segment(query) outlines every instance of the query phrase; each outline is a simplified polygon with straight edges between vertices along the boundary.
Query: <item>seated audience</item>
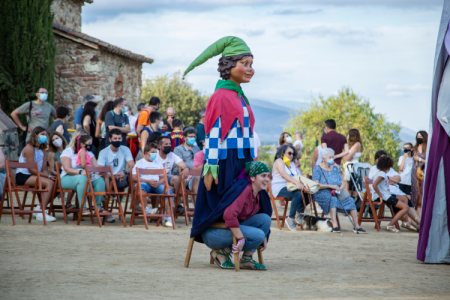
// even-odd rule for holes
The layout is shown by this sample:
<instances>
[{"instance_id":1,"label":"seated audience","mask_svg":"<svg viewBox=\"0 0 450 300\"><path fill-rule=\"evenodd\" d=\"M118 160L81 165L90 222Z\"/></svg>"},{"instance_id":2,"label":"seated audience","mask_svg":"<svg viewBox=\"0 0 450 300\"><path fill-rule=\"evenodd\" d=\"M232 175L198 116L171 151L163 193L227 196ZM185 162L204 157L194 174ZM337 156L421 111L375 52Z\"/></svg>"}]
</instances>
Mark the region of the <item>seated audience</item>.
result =
<instances>
[{"instance_id":1,"label":"seated audience","mask_svg":"<svg viewBox=\"0 0 450 300\"><path fill-rule=\"evenodd\" d=\"M85 129L93 139L93 144L92 142L93 147L92 151L96 156L97 154L97 150L99 149L100 143L99 138L95 137L97 124L96 120L97 108L97 103L93 102L89 102L84 105L84 109L82 115L82 119L83 129Z\"/></svg>"},{"instance_id":2,"label":"seated audience","mask_svg":"<svg viewBox=\"0 0 450 300\"><path fill-rule=\"evenodd\" d=\"M161 128L163 124L162 117L161 113L155 111L155 112L150 113L150 124L147 126L143 127L142 131L140 133L140 149L142 153L144 148L148 141L149 143L148 139L152 133L158 132L161 133Z\"/></svg>"},{"instance_id":3,"label":"seated audience","mask_svg":"<svg viewBox=\"0 0 450 300\"><path fill-rule=\"evenodd\" d=\"M170 131L169 133L168 129L170 126L166 119L165 121L163 118L163 124L161 128L161 133L165 136L170 136Z\"/></svg>"},{"instance_id":4,"label":"seated audience","mask_svg":"<svg viewBox=\"0 0 450 300\"><path fill-rule=\"evenodd\" d=\"M137 175L136 169L162 169L165 167L156 161L158 148L156 143L150 143L145 146L144 150L144 154L142 159L138 160L132 169L132 176L133 182L137 182ZM164 176L152 175L140 175L141 188L147 193L163 194L164 190ZM171 217L165 217L162 222L164 226L168 227L172 227L173 225ZM158 210L155 206L152 210L147 205L144 211L148 214L156 214ZM166 212L168 212L169 207L170 203L169 199L165 199L165 204ZM174 193L169 189L169 195ZM137 204L138 208L140 206Z\"/></svg>"},{"instance_id":5,"label":"seated audience","mask_svg":"<svg viewBox=\"0 0 450 300\"><path fill-rule=\"evenodd\" d=\"M341 212L345 209L345 210L349 211L356 229L353 230L354 232L365 233L367 232L359 226L355 203L353 198L351 197L341 202L337 197L332 195L331 191L334 190L339 191L343 191L346 187L343 181L338 167L334 166L334 150L330 148L321 149L322 162L320 165L316 165L313 170L312 180L320 184L320 190L314 194L314 199L321 207L325 215L330 213L331 219L333 226L333 232L341 232L337 224L336 217L337 209Z\"/></svg>"},{"instance_id":6,"label":"seated audience","mask_svg":"<svg viewBox=\"0 0 450 300\"><path fill-rule=\"evenodd\" d=\"M79 149L78 141L80 136L89 136L88 132L83 129L79 129L71 136L71 141L66 149L65 148L61 155L62 168L61 177L61 187L64 189L69 189L77 192L77 196L80 208L82 201L87 179L85 170L77 168L77 160ZM95 192L105 192L105 182L102 177L92 182L93 188ZM93 153L89 151L86 152L90 157L92 166L98 166L96 159ZM94 197L96 202L99 206L99 208L102 212L101 205L104 196L99 195ZM88 213L86 202L83 211L84 215ZM108 216L107 219L113 216Z\"/></svg>"},{"instance_id":7,"label":"seated audience","mask_svg":"<svg viewBox=\"0 0 450 300\"><path fill-rule=\"evenodd\" d=\"M127 144L126 138L128 133L130 132L130 126L128 116L125 114L127 110L126 107L127 101L123 98L116 98L113 103L114 109L106 114L105 121L106 131L105 142L105 146L109 146L110 140L110 131L114 129L120 130L122 134L122 145L126 146Z\"/></svg>"},{"instance_id":8,"label":"seated audience","mask_svg":"<svg viewBox=\"0 0 450 300\"><path fill-rule=\"evenodd\" d=\"M141 110L140 114L139 115L136 127L136 132L139 137L142 131L142 129L150 124L150 116L151 112L155 112L159 110L160 104L160 99L157 97L151 97L149 104L145 109Z\"/></svg>"},{"instance_id":9,"label":"seated audience","mask_svg":"<svg viewBox=\"0 0 450 300\"><path fill-rule=\"evenodd\" d=\"M197 133L197 141L196 139L197 144L201 150L203 150L205 142L206 136L204 124L206 109L207 108L204 108L200 110L199 114L200 120L196 127Z\"/></svg>"},{"instance_id":10,"label":"seated audience","mask_svg":"<svg viewBox=\"0 0 450 300\"><path fill-rule=\"evenodd\" d=\"M231 199L230 204L224 207L223 215L223 219L227 228L209 228L202 232L201 236L205 244L212 249L210 254L214 261L220 268L227 269L234 269L235 267L230 254L244 252L240 261L240 268L252 270L267 270L265 266L253 260L253 255L261 245L261 252L267 248L268 239L271 223L271 210L269 196L267 195L266 188L270 181L270 170L263 162L252 162L247 162L245 170L246 176L243 180L246 184L243 190L235 199ZM231 189L242 189L242 182L238 180ZM233 234L238 240L236 245L233 244ZM269 207L270 211L266 211Z\"/></svg>"},{"instance_id":11,"label":"seated audience","mask_svg":"<svg viewBox=\"0 0 450 300\"><path fill-rule=\"evenodd\" d=\"M391 194L389 190L388 178L386 174L390 169L393 165L393 160L389 157L383 156L378 159L377 166L378 172L373 176L374 180L372 186L374 191L372 194L372 199L376 200L380 198L387 204L398 209L388 226L387 225L386 230L393 232L399 232L399 230L395 228L395 223L408 213L408 206L403 202L398 200L396 196Z\"/></svg>"},{"instance_id":12,"label":"seated audience","mask_svg":"<svg viewBox=\"0 0 450 300\"><path fill-rule=\"evenodd\" d=\"M42 202L44 209L51 200L53 190L54 182L56 178L48 173L47 166L48 157L45 150L48 146L48 138L47 131L43 128L37 125L33 130L19 158L19 163L32 163L37 162L39 167L41 187L48 191L42 194ZM16 172L15 179L16 185L26 185L32 187L36 187L37 174L36 169L18 168ZM43 213L35 213L34 215L38 221L43 221ZM46 213L45 217L47 221L52 222L57 220ZM35 210L40 210L40 206L39 203Z\"/></svg>"},{"instance_id":13,"label":"seated audience","mask_svg":"<svg viewBox=\"0 0 450 300\"><path fill-rule=\"evenodd\" d=\"M70 143L70 135L65 124L68 120L69 116L69 109L66 107L61 106L56 109L56 118L52 124L50 128L50 133L56 131L63 135L66 141Z\"/></svg>"},{"instance_id":14,"label":"seated audience","mask_svg":"<svg viewBox=\"0 0 450 300\"><path fill-rule=\"evenodd\" d=\"M274 197L283 197L292 200L288 218L286 218L286 223L289 229L293 231L297 231L296 224L302 224L303 212L305 208L302 198L302 191L305 187L302 183L292 176L301 176L294 164L294 158L296 157L297 153L295 149L292 145L283 145L277 149L276 159L273 166L272 175L273 177L271 185ZM287 182L290 182L296 185L298 189L292 192L288 191L286 187ZM305 199L306 206L309 202L309 199Z\"/></svg>"},{"instance_id":15,"label":"seated audience","mask_svg":"<svg viewBox=\"0 0 450 300\"><path fill-rule=\"evenodd\" d=\"M197 152L202 152L199 147L195 145L196 141L196 130L191 127L187 127L183 133L184 143L174 149L174 154L181 158L186 165L193 170L194 158ZM200 180L200 176L188 176L192 178L187 178L188 182L187 186L188 186L189 190L197 194L198 185ZM174 174L179 174L178 166L174 166L173 171Z\"/></svg>"},{"instance_id":16,"label":"seated audience","mask_svg":"<svg viewBox=\"0 0 450 300\"><path fill-rule=\"evenodd\" d=\"M321 140L321 148L331 148L335 152L334 159L337 166L340 166L342 157L346 156L349 152L349 150L346 137L336 131L336 123L334 119L329 119L325 121L325 128L326 134L322 135Z\"/></svg>"},{"instance_id":17,"label":"seated audience","mask_svg":"<svg viewBox=\"0 0 450 300\"><path fill-rule=\"evenodd\" d=\"M100 142L99 151L103 150L106 146L105 138L106 134L105 117L108 112L113 110L114 106L113 105L113 101L107 101L104 105L97 119L97 123L95 135L96 138L100 139Z\"/></svg>"},{"instance_id":18,"label":"seated audience","mask_svg":"<svg viewBox=\"0 0 450 300\"><path fill-rule=\"evenodd\" d=\"M129 172L134 166L134 161L130 149L127 147L122 145L122 135L120 131L116 129L112 129L110 133L110 145L104 149L100 152L99 157L98 164L101 166L111 166L114 174L106 174L105 177L106 190L109 191L111 178L113 177L116 182L117 189L122 192L129 184L128 176Z\"/></svg>"},{"instance_id":19,"label":"seated audience","mask_svg":"<svg viewBox=\"0 0 450 300\"><path fill-rule=\"evenodd\" d=\"M173 125L172 123L175 118L176 115L175 110L173 107L169 107L167 108L166 109L166 113L165 111L166 118L162 120L166 122L167 122L168 128L167 127L168 132L172 132L173 130Z\"/></svg>"},{"instance_id":20,"label":"seated audience","mask_svg":"<svg viewBox=\"0 0 450 300\"><path fill-rule=\"evenodd\" d=\"M409 199L411 199L411 174L414 161L412 154L413 145L410 143L405 143L403 146L404 155L399 158L398 165L399 169L399 173L401 177L401 180L399 184L399 189L406 194Z\"/></svg>"},{"instance_id":21,"label":"seated audience","mask_svg":"<svg viewBox=\"0 0 450 300\"><path fill-rule=\"evenodd\" d=\"M156 162L162 165L166 170L168 180L170 185L174 190L176 195L179 186L180 180L180 176L172 174L172 167L176 166L183 169L183 177L187 178L189 174L189 168L185 162L178 156L172 152L172 146L171 148L170 138L165 136L161 136L158 140L158 151L157 155ZM177 206L177 213L183 213L184 209L182 205Z\"/></svg>"},{"instance_id":22,"label":"seated audience","mask_svg":"<svg viewBox=\"0 0 450 300\"><path fill-rule=\"evenodd\" d=\"M3 193L6 179L6 175L5 164L6 158L1 147L0 148L0 200L2 197Z\"/></svg>"},{"instance_id":23,"label":"seated audience","mask_svg":"<svg viewBox=\"0 0 450 300\"><path fill-rule=\"evenodd\" d=\"M173 123L173 129L170 135L172 146L172 151L174 151L174 149L183 143L183 132L181 131L182 125L182 121L178 119L174 119L172 125Z\"/></svg>"},{"instance_id":24,"label":"seated audience","mask_svg":"<svg viewBox=\"0 0 450 300\"><path fill-rule=\"evenodd\" d=\"M66 147L67 146L67 142L63 135L59 132L58 131L54 131L50 134L49 141L49 145L48 149L49 151L48 156L49 168L50 172L53 176L57 176L56 167L55 161L61 164L61 154Z\"/></svg>"}]
</instances>

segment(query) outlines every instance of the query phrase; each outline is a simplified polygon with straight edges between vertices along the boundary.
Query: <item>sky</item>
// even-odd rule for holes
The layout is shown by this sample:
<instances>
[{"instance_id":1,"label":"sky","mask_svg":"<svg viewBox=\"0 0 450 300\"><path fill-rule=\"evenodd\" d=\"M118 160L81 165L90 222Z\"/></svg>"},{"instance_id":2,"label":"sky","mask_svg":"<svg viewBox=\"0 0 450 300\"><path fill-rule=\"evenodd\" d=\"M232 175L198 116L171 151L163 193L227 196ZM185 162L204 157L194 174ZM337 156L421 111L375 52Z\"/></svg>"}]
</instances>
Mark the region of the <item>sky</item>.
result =
<instances>
[{"instance_id":1,"label":"sky","mask_svg":"<svg viewBox=\"0 0 450 300\"><path fill-rule=\"evenodd\" d=\"M213 42L225 36L237 36L246 41L254 56L255 75L250 83L242 86L248 98L274 102L278 100L308 102L320 95L328 97L345 86L352 88L354 92L369 100L375 112L385 114L389 121L397 123L414 131L428 130L429 125L431 90L434 55L443 1L439 0L294 0L164 0L94 0L93 4L84 4L82 16L82 28L83 32L117 46L154 59L154 64L143 64L143 75L148 78L185 70L194 59ZM185 79L197 89L211 95L219 76L217 69L219 55L192 71Z\"/></svg>"}]
</instances>

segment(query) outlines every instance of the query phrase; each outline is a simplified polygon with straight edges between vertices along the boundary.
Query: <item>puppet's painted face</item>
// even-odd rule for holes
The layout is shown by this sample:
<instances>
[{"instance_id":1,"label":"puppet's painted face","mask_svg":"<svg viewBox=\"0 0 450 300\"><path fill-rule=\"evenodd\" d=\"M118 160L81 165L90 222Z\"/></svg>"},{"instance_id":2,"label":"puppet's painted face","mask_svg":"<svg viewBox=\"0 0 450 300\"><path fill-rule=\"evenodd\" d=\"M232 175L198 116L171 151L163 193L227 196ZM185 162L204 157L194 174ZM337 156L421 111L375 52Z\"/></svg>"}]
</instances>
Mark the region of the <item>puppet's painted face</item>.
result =
<instances>
[{"instance_id":1,"label":"puppet's painted face","mask_svg":"<svg viewBox=\"0 0 450 300\"><path fill-rule=\"evenodd\" d=\"M241 61L236 62L236 67L232 68L230 72L230 79L235 82L240 83L249 83L254 74L254 70L252 66L253 62L253 58L249 56L247 56L240 60Z\"/></svg>"}]
</instances>

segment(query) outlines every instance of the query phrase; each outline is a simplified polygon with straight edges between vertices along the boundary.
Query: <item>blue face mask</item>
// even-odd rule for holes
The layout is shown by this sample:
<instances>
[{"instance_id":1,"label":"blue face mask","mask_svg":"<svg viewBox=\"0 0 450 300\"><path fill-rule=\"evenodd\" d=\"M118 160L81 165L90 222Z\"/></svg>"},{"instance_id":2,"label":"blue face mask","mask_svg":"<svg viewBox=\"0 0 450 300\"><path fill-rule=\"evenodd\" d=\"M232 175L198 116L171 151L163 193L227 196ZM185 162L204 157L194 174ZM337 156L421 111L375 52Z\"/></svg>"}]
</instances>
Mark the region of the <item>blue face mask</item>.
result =
<instances>
[{"instance_id":1,"label":"blue face mask","mask_svg":"<svg viewBox=\"0 0 450 300\"><path fill-rule=\"evenodd\" d=\"M152 161L155 161L157 157L157 153L150 153L150 157L148 158Z\"/></svg>"},{"instance_id":2,"label":"blue face mask","mask_svg":"<svg viewBox=\"0 0 450 300\"><path fill-rule=\"evenodd\" d=\"M43 144L47 142L48 139L47 136L40 135L38 139L39 144Z\"/></svg>"},{"instance_id":3,"label":"blue face mask","mask_svg":"<svg viewBox=\"0 0 450 300\"><path fill-rule=\"evenodd\" d=\"M40 93L39 95L39 99L43 101L46 101L48 97L48 94L44 93Z\"/></svg>"},{"instance_id":4,"label":"blue face mask","mask_svg":"<svg viewBox=\"0 0 450 300\"><path fill-rule=\"evenodd\" d=\"M123 115L124 114L128 111L128 107L126 105L122 111Z\"/></svg>"},{"instance_id":5,"label":"blue face mask","mask_svg":"<svg viewBox=\"0 0 450 300\"><path fill-rule=\"evenodd\" d=\"M197 139L190 137L192 138L188 138L187 143L187 144L191 146L195 144L196 140Z\"/></svg>"},{"instance_id":6,"label":"blue face mask","mask_svg":"<svg viewBox=\"0 0 450 300\"><path fill-rule=\"evenodd\" d=\"M328 159L327 162L327 164L331 166L332 165L334 164L334 159Z\"/></svg>"}]
</instances>

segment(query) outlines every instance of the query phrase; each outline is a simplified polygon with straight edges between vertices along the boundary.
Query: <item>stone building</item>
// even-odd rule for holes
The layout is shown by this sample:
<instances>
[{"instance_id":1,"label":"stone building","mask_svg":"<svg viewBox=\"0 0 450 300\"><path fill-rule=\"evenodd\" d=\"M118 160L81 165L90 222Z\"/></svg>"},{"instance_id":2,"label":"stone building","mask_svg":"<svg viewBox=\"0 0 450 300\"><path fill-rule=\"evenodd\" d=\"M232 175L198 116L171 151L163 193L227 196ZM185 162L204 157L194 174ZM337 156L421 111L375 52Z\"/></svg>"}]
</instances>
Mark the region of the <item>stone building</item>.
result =
<instances>
[{"instance_id":1,"label":"stone building","mask_svg":"<svg viewBox=\"0 0 450 300\"><path fill-rule=\"evenodd\" d=\"M91 94L101 100L100 109L106 101L113 100L118 97L123 97L135 108L140 101L142 81L142 63L152 63L153 59L129 51L110 44L81 32L81 18L82 6L86 3L93 3L93 0L55 0L52 5L52 10L55 14L53 28L56 46L55 69L55 107L65 106L71 109L71 124L73 120L74 111L78 108L84 95Z\"/></svg>"}]
</instances>

